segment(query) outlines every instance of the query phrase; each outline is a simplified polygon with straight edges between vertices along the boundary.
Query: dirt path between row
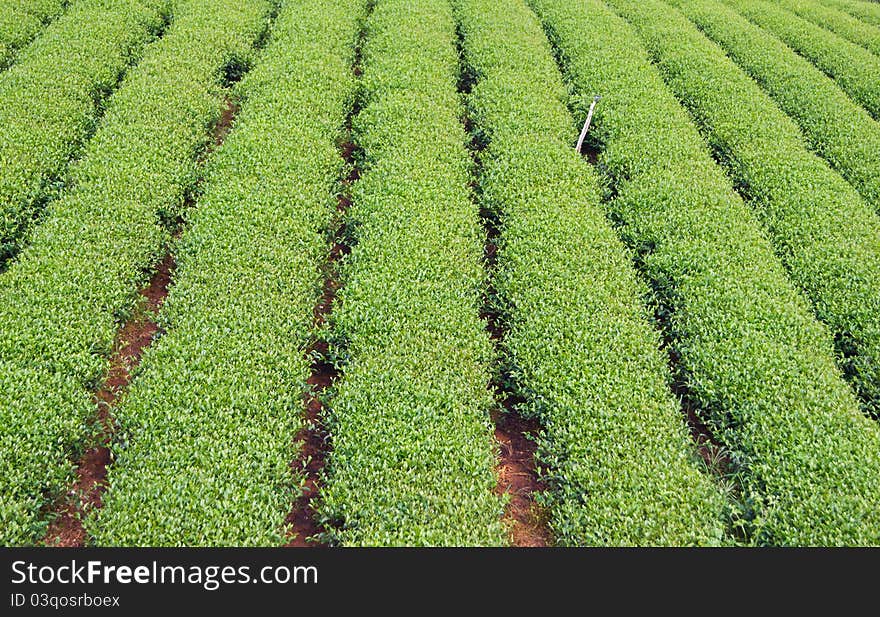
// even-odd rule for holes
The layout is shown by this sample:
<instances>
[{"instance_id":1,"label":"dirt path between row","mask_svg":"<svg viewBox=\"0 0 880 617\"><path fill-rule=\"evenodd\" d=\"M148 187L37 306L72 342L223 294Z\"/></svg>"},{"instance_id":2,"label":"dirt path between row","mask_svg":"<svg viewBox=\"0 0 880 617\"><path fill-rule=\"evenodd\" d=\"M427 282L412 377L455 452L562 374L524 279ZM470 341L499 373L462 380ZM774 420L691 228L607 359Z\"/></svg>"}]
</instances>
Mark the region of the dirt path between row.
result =
<instances>
[{"instance_id":1,"label":"dirt path between row","mask_svg":"<svg viewBox=\"0 0 880 617\"><path fill-rule=\"evenodd\" d=\"M313 330L317 335L305 353L311 361L311 372L307 379L308 391L305 396L305 408L304 425L295 438L296 443L301 444L298 455L291 465L292 473L302 482L300 495L294 502L286 519L288 547L311 547L326 546L319 536L325 531L318 521L317 507L324 469L332 447L332 437L325 428L324 420L328 411L324 398L341 374L331 360L330 345L320 334L326 327L340 288L339 265L341 260L351 252L347 230L346 214L351 204L351 186L359 180L360 172L356 164L357 145L352 138L352 122L361 109L356 101L346 117L344 132L348 139L339 146L340 155L350 172L341 182L335 215L331 227L334 231L326 261L321 265L322 291L313 310ZM363 25L354 51L352 74L359 79L362 71L361 64L365 30Z\"/></svg>"},{"instance_id":2,"label":"dirt path between row","mask_svg":"<svg viewBox=\"0 0 880 617\"><path fill-rule=\"evenodd\" d=\"M516 410L517 405L523 402L509 389L510 378L502 372L489 386L496 398L500 398L500 406L492 411L491 418L495 427L494 436L500 447L499 456L495 471L497 479L496 493L509 496L502 521L509 530L512 545L516 547L543 547L552 546L552 534L547 523L546 514L536 502L535 495L546 490L546 485L541 481L536 454L537 444L536 440L541 428L537 420L523 418ZM494 214L482 209L481 214L486 234L484 253L484 262L487 274L487 288L482 314L488 332L499 357L506 333L505 325L491 303L496 291L492 282L497 266L497 244L500 233ZM476 152L483 148L475 142L473 146Z\"/></svg>"},{"instance_id":3,"label":"dirt path between row","mask_svg":"<svg viewBox=\"0 0 880 617\"><path fill-rule=\"evenodd\" d=\"M329 346L326 341L318 340L308 347L307 356L314 358L307 382L309 389L305 403L306 410L303 427L294 439L301 444L298 456L292 465L293 473L303 481L300 497L294 503L287 518L288 530L288 547L310 547L324 545L316 536L324 531L318 522L314 500L319 496L322 473L332 446L331 437L324 426L325 409L324 396L327 391L339 377L339 371L329 360ZM324 278L322 292L314 308L313 327L317 332L325 325L330 314L340 286L337 266L340 259L351 251L344 241L344 224L340 222L327 260L323 267ZM340 196L337 208L337 215L340 220L349 206L348 197ZM348 181L353 182L358 177L354 170ZM343 150L350 154L351 148L347 146Z\"/></svg>"},{"instance_id":4,"label":"dirt path between row","mask_svg":"<svg viewBox=\"0 0 880 617\"><path fill-rule=\"evenodd\" d=\"M95 444L84 453L78 462L75 483L54 510L56 516L50 523L45 540L45 545L68 547L85 546L87 535L81 520L85 514L102 506L102 496L107 487L107 471L111 461L110 444L116 429L112 411L120 396L128 389L133 369L139 364L143 354L160 332L154 318L155 313L160 309L168 293L168 288L175 265L173 257L167 254L153 275L148 285L139 292L143 301L133 317L120 328L117 334L107 376L101 386L93 396L97 411L93 421L97 431L91 442Z\"/></svg>"},{"instance_id":5,"label":"dirt path between row","mask_svg":"<svg viewBox=\"0 0 880 617\"><path fill-rule=\"evenodd\" d=\"M147 286L139 291L140 299L134 314L117 331L106 377L93 396L96 412L92 420L95 430L88 443L92 444L79 459L73 484L65 495L54 504L49 513L51 520L43 543L48 546L69 547L83 547L87 542L88 536L81 520L86 514L102 507L102 497L107 488L107 473L112 461L110 446L117 429L112 410L130 386L134 369L139 365L145 351L162 334L155 318L167 297L176 263L170 247L155 270ZM227 98L212 133L212 144L200 158L200 164L211 151L220 146L231 130L239 106ZM178 221L173 236L176 240L182 232L182 221ZM184 208L194 207L192 201L188 200Z\"/></svg>"}]
</instances>

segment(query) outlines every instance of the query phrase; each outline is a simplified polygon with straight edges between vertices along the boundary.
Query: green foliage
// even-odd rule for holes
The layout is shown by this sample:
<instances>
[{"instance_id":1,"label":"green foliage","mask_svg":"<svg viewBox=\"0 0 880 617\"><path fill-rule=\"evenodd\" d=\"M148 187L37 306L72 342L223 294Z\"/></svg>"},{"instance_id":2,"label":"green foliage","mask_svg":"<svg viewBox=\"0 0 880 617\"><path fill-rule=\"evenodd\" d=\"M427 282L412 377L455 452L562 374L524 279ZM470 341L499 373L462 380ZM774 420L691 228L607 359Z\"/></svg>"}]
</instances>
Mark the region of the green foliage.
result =
<instances>
[{"instance_id":1,"label":"green foliage","mask_svg":"<svg viewBox=\"0 0 880 617\"><path fill-rule=\"evenodd\" d=\"M717 0L672 0L674 4L692 20L706 35L724 48L726 52L741 68L764 88L781 108L797 122L812 148L822 156L859 191L865 200L880 213L880 127L861 106L855 103L827 76L776 38L750 22Z\"/></svg>"},{"instance_id":2,"label":"green foliage","mask_svg":"<svg viewBox=\"0 0 880 617\"><path fill-rule=\"evenodd\" d=\"M24 50L16 64L0 75L0 265L14 251L31 218L40 211L40 202L53 195L69 160L77 154L94 129L100 106L130 64L139 58L146 44L164 25L172 0L84 0L73 4L63 16L47 27L42 36Z\"/></svg>"},{"instance_id":3,"label":"green foliage","mask_svg":"<svg viewBox=\"0 0 880 617\"><path fill-rule=\"evenodd\" d=\"M469 199L468 185L472 165L460 119L463 113L456 86L459 74L453 17L449 5L425 0L380 0L368 22L363 64L364 108L355 119L355 140L363 150L364 174L354 187L349 217L357 242L344 269L339 308L332 319L338 334L346 341L349 360L332 405L330 428L333 440L321 510L331 541L346 545L503 545L502 501L493 492L495 485L492 429L487 412L492 398L486 389L493 349L479 317L483 240L476 206Z\"/></svg>"},{"instance_id":4,"label":"green foliage","mask_svg":"<svg viewBox=\"0 0 880 617\"><path fill-rule=\"evenodd\" d=\"M717 45L704 37L682 14L655 0L607 0L635 25L673 91L692 113L712 144L728 164L732 176L755 207L794 283L810 298L817 316L827 324L841 345L840 360L871 413L880 412L880 225L880 220L848 183L808 149L798 127L773 102Z\"/></svg>"},{"instance_id":5,"label":"green foliage","mask_svg":"<svg viewBox=\"0 0 880 617\"><path fill-rule=\"evenodd\" d=\"M492 299L506 327L501 362L525 414L541 419L538 456L548 469L544 504L556 542L565 545L713 545L731 542L725 523L745 542L766 545L880 545L880 427L864 416L839 367L843 367L871 411L880 398L880 224L869 206L880 206L880 103L877 6L846 0L784 0L778 5L752 0L665 0L679 7L745 71L660 0L607 0L636 25L655 62L633 29L599 0L452 0L381 0L367 21L369 0L309 0L284 4L255 70L249 71L277 0L6 0L0 10L0 263L0 371L0 545L34 544L47 532L46 507L66 489L95 411L92 392L104 376L119 323L134 311L150 269L171 245L179 267L159 320L162 331L113 415L118 424L105 506L84 520L98 545L277 545L286 538L285 517L303 478L292 470L309 362L305 356L341 179L350 171L337 150L348 113L361 106L353 127L360 170L345 223L355 249L342 265L342 290L327 333L344 374L329 398L332 444L319 510L328 542L345 545L504 545L503 500L496 495L489 384L495 357L480 315L485 291L484 236L470 188L474 175L458 81L469 80L468 112L481 149L477 194L500 228ZM666 339L690 399L732 459L734 503L702 471L679 411L645 298L663 313ZM234 95L243 110L225 144L201 167L231 79L244 75ZM595 171L571 148L577 129L565 102L582 118L593 94L602 95L588 140L603 149ZM361 80L351 72L361 31L367 33ZM745 205L700 135L701 130L752 207ZM569 80L568 93L540 25L544 24ZM183 238L172 240L169 221L187 217ZM466 74L455 45L459 23ZM652 289L635 273L634 258Z\"/></svg>"},{"instance_id":6,"label":"green foliage","mask_svg":"<svg viewBox=\"0 0 880 617\"><path fill-rule=\"evenodd\" d=\"M622 222L625 239L638 250L643 271L670 303L669 331L690 395L718 437L730 451L739 474L744 521L752 543L790 545L879 544L880 535L880 429L858 409L858 403L835 366L831 334L812 316L807 302L795 290L755 218L710 155L690 117L667 88L632 28L596 0L532 0L562 54L572 86L578 95L602 94L595 119L594 137L604 146L599 163L616 193L608 208Z\"/></svg>"},{"instance_id":7,"label":"green foliage","mask_svg":"<svg viewBox=\"0 0 880 617\"><path fill-rule=\"evenodd\" d=\"M824 4L836 8L849 14L866 23L876 26L880 26L880 6L867 1L851 0L819 0Z\"/></svg>"},{"instance_id":8,"label":"green foliage","mask_svg":"<svg viewBox=\"0 0 880 617\"><path fill-rule=\"evenodd\" d=\"M695 450L676 400L667 386L668 372L658 338L640 301L647 291L639 282L629 256L601 210L599 177L573 150L572 120L565 105L566 91L540 23L522 0L459 0L455 3L461 26L465 59L476 78L470 101L475 128L490 141L480 156L483 169L480 185L484 205L499 217L501 230L495 285L508 330L503 345L512 379L527 402L522 413L537 414L545 428L538 440L539 456L549 470L546 476L550 489L544 496L557 545L684 545L721 543L723 536L722 497L698 467Z\"/></svg>"},{"instance_id":9,"label":"green foliage","mask_svg":"<svg viewBox=\"0 0 880 617\"><path fill-rule=\"evenodd\" d=\"M773 3L757 0L724 0L741 14L779 38L790 47L808 59L837 82L844 91L870 112L875 119L880 119L880 80L876 79L880 72L880 59L868 50L798 16Z\"/></svg>"},{"instance_id":10,"label":"green foliage","mask_svg":"<svg viewBox=\"0 0 880 617\"><path fill-rule=\"evenodd\" d=\"M843 11L830 7L823 6L815 1L795 0L782 0L782 6L815 24L823 27L854 43L861 45L876 55L880 56L880 28L861 21Z\"/></svg>"},{"instance_id":11,"label":"green foliage","mask_svg":"<svg viewBox=\"0 0 880 617\"><path fill-rule=\"evenodd\" d=\"M233 131L210 162L203 194L188 218L188 226L175 253L179 263L172 289L160 315L165 334L149 349L128 396L116 413L125 437L112 448L117 460L109 473L110 488L101 511L88 522L97 545L278 545L285 536L284 520L297 490L290 467L296 451L295 436L301 426L302 398L309 367L303 349L309 337L321 262L327 250L323 233L332 215L338 180L345 171L335 143L353 99L352 55L364 2L313 0L284 4L273 29L271 42L240 86L243 108ZM217 2L216 11L222 13L226 5Z\"/></svg>"},{"instance_id":12,"label":"green foliage","mask_svg":"<svg viewBox=\"0 0 880 617\"><path fill-rule=\"evenodd\" d=\"M140 65L129 73L110 102L101 126L87 146L82 159L71 171L71 188L50 207L42 224L34 228L30 243L0 278L0 390L0 495L12 519L2 519L0 544L36 542L43 527L37 510L63 488L70 474L72 450L87 433L85 424L96 408L88 393L103 377L119 320L131 312L148 270L165 250L170 232L160 223L161 213L178 211L198 175L197 156L202 153L222 106L220 84L224 68L233 58L247 58L254 42L265 29L271 3L257 0L231 5L215 0L187 0L178 7L175 22L164 38L149 48Z\"/></svg>"},{"instance_id":13,"label":"green foliage","mask_svg":"<svg viewBox=\"0 0 880 617\"><path fill-rule=\"evenodd\" d=\"M72 455L74 442L84 434L86 420L94 410L92 399L76 380L35 366L25 366L4 359L0 363L0 546L29 545L38 542L45 533L47 522L41 517L40 510L64 489L71 477L72 467L68 457Z\"/></svg>"},{"instance_id":14,"label":"green foliage","mask_svg":"<svg viewBox=\"0 0 880 617\"><path fill-rule=\"evenodd\" d=\"M36 37L46 25L61 14L68 3L67 0L5 0L0 7L0 70L4 69L13 62L18 51Z\"/></svg>"}]
</instances>

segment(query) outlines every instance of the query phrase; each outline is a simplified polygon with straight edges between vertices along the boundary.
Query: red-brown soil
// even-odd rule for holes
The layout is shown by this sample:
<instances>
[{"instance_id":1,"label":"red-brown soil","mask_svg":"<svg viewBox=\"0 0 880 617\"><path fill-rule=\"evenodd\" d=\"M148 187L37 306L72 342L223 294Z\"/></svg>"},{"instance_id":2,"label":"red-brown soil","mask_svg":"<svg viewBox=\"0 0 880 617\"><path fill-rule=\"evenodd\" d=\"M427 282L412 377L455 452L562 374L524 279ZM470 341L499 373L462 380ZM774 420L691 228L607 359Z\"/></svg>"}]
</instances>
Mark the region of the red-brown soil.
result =
<instances>
[{"instance_id":1,"label":"red-brown soil","mask_svg":"<svg viewBox=\"0 0 880 617\"><path fill-rule=\"evenodd\" d=\"M534 500L534 493L542 491L546 488L539 478L536 466L536 444L534 438L541 428L537 422L523 419L513 411L497 411L491 415L495 425L495 437L501 447L500 457L496 469L498 482L496 489L498 493L511 495L503 519L510 531L513 545L517 547L546 547L552 545L552 537L540 510Z\"/></svg>"},{"instance_id":2,"label":"red-brown soil","mask_svg":"<svg viewBox=\"0 0 880 617\"><path fill-rule=\"evenodd\" d=\"M546 547L552 545L552 536L541 509L535 501L534 495L545 490L545 485L540 481L536 460L536 439L541 427L537 421L523 418L515 411L516 399L504 390L501 378L489 385L496 395L503 397L502 403L503 409L494 410L491 417L495 426L494 436L500 447L500 455L495 470L497 478L496 493L511 496L502 519L509 530L512 545L518 547ZM505 335L504 324L489 301L495 292L490 276L487 282L487 296L481 314L494 345L500 345ZM484 247L484 262L489 273L495 272L497 264L497 242L499 231L492 214L483 209L481 215L486 227L487 238Z\"/></svg>"},{"instance_id":3,"label":"red-brown soil","mask_svg":"<svg viewBox=\"0 0 880 617\"><path fill-rule=\"evenodd\" d=\"M238 105L230 99L226 98L224 106L221 115L213 130L214 148L219 147L223 142L230 131L231 131L233 122L239 110Z\"/></svg>"},{"instance_id":4,"label":"red-brown soil","mask_svg":"<svg viewBox=\"0 0 880 617\"><path fill-rule=\"evenodd\" d=\"M294 503L286 521L289 526L287 547L309 547L322 545L313 537L324 531L317 522L316 512L312 500L319 495L321 473L325 466L330 443L328 434L322 425L323 405L319 397L339 375L334 366L323 361L316 361L312 366L312 372L307 381L312 391L307 398L305 424L296 437L296 441L301 444L299 454L293 465L294 473L303 479L302 493ZM314 345L314 350L322 357L326 357L326 343Z\"/></svg>"},{"instance_id":5,"label":"red-brown soil","mask_svg":"<svg viewBox=\"0 0 880 617\"><path fill-rule=\"evenodd\" d=\"M725 475L729 472L731 463L729 455L722 445L718 443L708 426L699 418L694 407L685 400L682 404L682 408L687 420L687 425L692 438L697 445L698 454L711 472L721 475Z\"/></svg>"},{"instance_id":6,"label":"red-brown soil","mask_svg":"<svg viewBox=\"0 0 880 617\"><path fill-rule=\"evenodd\" d=\"M159 265L147 286L140 291L142 300L134 315L120 328L117 334L108 372L102 385L94 394L96 413L94 418L96 430L91 445L78 461L75 482L68 492L57 504L45 540L46 545L68 547L83 546L87 538L81 519L84 514L93 509L102 507L102 494L106 489L107 468L111 461L109 446L114 430L112 410L119 397L127 388L131 380L131 372L139 363L144 351L159 333L159 329L153 317L166 298L171 277L175 264L173 258L169 253Z\"/></svg>"},{"instance_id":7,"label":"red-brown soil","mask_svg":"<svg viewBox=\"0 0 880 617\"><path fill-rule=\"evenodd\" d=\"M310 375L307 380L309 391L306 395L304 425L294 440L301 445L298 456L292 464L292 470L296 477L303 477L302 492L291 508L286 520L288 527L288 547L311 547L325 545L314 536L325 531L318 523L313 500L319 496L321 476L331 447L331 439L323 424L325 410L321 397L339 376L338 370L328 361L329 347L326 341L316 340L308 349L307 354L313 358ZM337 224L334 240L323 268L324 277L322 291L313 310L313 326L317 331L325 325L330 314L340 286L337 266L341 258L350 253L351 249L345 242L344 215L350 205L350 198L345 190L337 197ZM340 153L344 160L351 164L356 145L349 141L340 145ZM344 190L359 178L358 169L353 167L343 183Z\"/></svg>"},{"instance_id":8,"label":"red-brown soil","mask_svg":"<svg viewBox=\"0 0 880 617\"><path fill-rule=\"evenodd\" d=\"M324 359L328 358L329 346L325 341L315 341L308 349L309 356L317 359L313 360L307 383L309 387L305 402L306 410L303 427L296 436L296 442L301 444L298 456L292 465L293 474L303 479L302 492L293 505L286 521L288 528L288 547L309 547L322 545L314 536L323 532L317 518L312 500L318 496L321 476L330 447L330 437L323 425L324 405L320 397L338 377L338 370ZM340 242L342 231L341 227L325 264L322 293L315 305L313 313L313 324L316 330L325 324L333 305L339 286L335 265L349 249ZM340 211L347 207L347 199L340 197L339 207Z\"/></svg>"},{"instance_id":9,"label":"red-brown soil","mask_svg":"<svg viewBox=\"0 0 880 617\"><path fill-rule=\"evenodd\" d=\"M53 516L44 541L45 545L69 547L83 546L88 538L81 520L85 512L102 507L102 496L107 487L107 469L111 462L109 445L115 430L112 410L121 394L127 390L131 380L131 372L139 363L144 352L160 333L154 317L167 297L172 274L176 265L173 256L169 251L157 267L147 286L139 292L142 299L134 314L117 332L107 375L93 397L96 405L94 420L95 432L90 440L92 444L79 459L73 486L51 509ZM208 147L200 158L201 164L209 153L221 145L230 131L239 107L227 97L219 118L212 131L212 145ZM179 228L173 235L179 237ZM193 206L189 199L186 206Z\"/></svg>"}]
</instances>

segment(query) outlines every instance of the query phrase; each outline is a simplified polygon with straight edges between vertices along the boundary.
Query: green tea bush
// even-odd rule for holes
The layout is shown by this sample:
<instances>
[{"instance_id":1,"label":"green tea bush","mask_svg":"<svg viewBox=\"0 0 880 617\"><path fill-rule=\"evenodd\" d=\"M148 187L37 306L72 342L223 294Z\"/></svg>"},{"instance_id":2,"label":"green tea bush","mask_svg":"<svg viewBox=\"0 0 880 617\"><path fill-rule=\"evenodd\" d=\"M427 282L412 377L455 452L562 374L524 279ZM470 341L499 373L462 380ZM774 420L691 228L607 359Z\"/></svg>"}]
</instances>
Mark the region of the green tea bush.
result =
<instances>
[{"instance_id":1,"label":"green tea bush","mask_svg":"<svg viewBox=\"0 0 880 617\"><path fill-rule=\"evenodd\" d=\"M549 490L541 499L548 506L555 543L562 545L712 545L723 541L723 499L708 477L700 472L679 404L668 387L668 368L641 298L648 292L639 281L628 254L601 210L599 177L572 148L572 119L566 107L566 89L539 21L522 0L456 0L455 5L463 38L464 58L475 81L469 102L475 131L489 142L480 155L482 173L479 179L483 204L499 218L500 230L495 286L507 331L502 344L512 380L526 402L521 413L537 416L545 428L538 439L540 460L546 467Z\"/></svg>"},{"instance_id":2,"label":"green tea bush","mask_svg":"<svg viewBox=\"0 0 880 617\"><path fill-rule=\"evenodd\" d=\"M809 150L797 126L748 75L736 66L715 43L707 39L679 12L656 0L607 0L634 24L673 92L692 113L710 141L728 165L731 175L755 208L794 283L810 298L817 316L827 324L839 343L840 359L869 410L876 413L880 411L880 221L873 209L865 204L852 186Z\"/></svg>"},{"instance_id":3,"label":"green tea bush","mask_svg":"<svg viewBox=\"0 0 880 617\"><path fill-rule=\"evenodd\" d=\"M717 0L672 0L671 4L677 6L704 34L724 48L725 52L774 99L777 104L799 125L811 148L824 158L859 191L862 196L876 211L880 213L880 126L862 107L855 103L826 75L775 37L753 24Z\"/></svg>"},{"instance_id":4,"label":"green tea bush","mask_svg":"<svg viewBox=\"0 0 880 617\"><path fill-rule=\"evenodd\" d=\"M42 36L24 50L16 64L0 75L0 264L6 261L20 243L31 219L40 211L42 202L56 193L68 163L80 150L94 129L104 100L115 87L121 76L142 54L145 46L164 26L173 4L172 0L83 0L73 4L63 16L46 28Z\"/></svg>"},{"instance_id":5,"label":"green tea bush","mask_svg":"<svg viewBox=\"0 0 880 617\"><path fill-rule=\"evenodd\" d=\"M781 5L787 9L815 24L823 27L854 43L861 45L876 55L880 56L880 29L873 25L863 22L841 10L825 6L815 2L800 0L782 0Z\"/></svg>"},{"instance_id":6,"label":"green tea bush","mask_svg":"<svg viewBox=\"0 0 880 617\"><path fill-rule=\"evenodd\" d=\"M501 522L502 500L496 495L489 384L492 347L480 317L483 237L478 211L469 194L472 165L461 120L463 110L457 87L459 70L454 19L448 3L429 0L380 0L367 23L363 65L364 107L354 119L354 139L362 149L363 176L353 187L353 202L347 219L357 242L342 272L341 306L332 314L336 336L345 342L346 365L331 405L330 432L333 438L321 510L329 541L344 545L502 545L505 539Z\"/></svg>"},{"instance_id":7,"label":"green tea bush","mask_svg":"<svg viewBox=\"0 0 880 617\"><path fill-rule=\"evenodd\" d=\"M863 22L876 26L880 26L880 6L865 1L851 0L819 0L824 4L848 13Z\"/></svg>"},{"instance_id":8,"label":"green tea bush","mask_svg":"<svg viewBox=\"0 0 880 617\"><path fill-rule=\"evenodd\" d=\"M880 58L864 48L800 17L775 4L758 0L724 0L750 20L781 39L784 43L809 60L836 81L845 92L871 113L874 118L880 120L880 80L876 79L880 71Z\"/></svg>"},{"instance_id":9,"label":"green tea bush","mask_svg":"<svg viewBox=\"0 0 880 617\"><path fill-rule=\"evenodd\" d=\"M599 162L615 195L607 207L620 222L625 239L637 250L643 271L668 307L668 333L690 396L718 439L728 448L739 478L745 530L751 543L781 545L880 544L880 429L860 412L858 402L835 365L832 336L812 315L807 301L797 293L754 215L736 194L721 168L714 162L695 125L664 83L632 28L598 0L531 0L560 52L571 85L578 97L597 93L603 96L595 118L594 137L603 147Z\"/></svg>"},{"instance_id":10,"label":"green tea bush","mask_svg":"<svg viewBox=\"0 0 880 617\"><path fill-rule=\"evenodd\" d=\"M46 25L61 14L67 4L67 0L5 0L0 7L0 70L4 69L14 61L17 51L29 43L43 30Z\"/></svg>"},{"instance_id":11,"label":"green tea bush","mask_svg":"<svg viewBox=\"0 0 880 617\"><path fill-rule=\"evenodd\" d=\"M335 144L353 102L355 83L351 70L355 44L366 6L362 1L311 0L283 4L268 46L239 86L243 108L230 135L209 163L204 189L175 253L179 264L159 321L166 333L149 349L124 403L115 412L124 437L113 447L115 459L103 508L87 524L98 545L278 545L286 538L285 517L297 495L296 477L289 466L296 455L295 437L302 425L302 398L310 365L305 355L326 244L323 233L333 214L339 179L345 172Z\"/></svg>"},{"instance_id":12,"label":"green tea bush","mask_svg":"<svg viewBox=\"0 0 880 617\"><path fill-rule=\"evenodd\" d=\"M30 242L0 278L0 389L0 497L9 509L0 514L0 544L35 542L46 526L37 511L65 485L72 468L71 459L87 432L86 423L96 410L89 393L103 377L119 323L131 311L149 269L165 251L170 231L161 223L162 213L178 212L199 173L198 156L203 152L223 105L221 85L226 65L247 58L266 25L272 4L264 0L251 0L233 5L215 0L187 0L178 6L175 21L163 39L150 47L139 66L128 74L109 105L101 126L85 149L84 156L71 171L72 187L50 206L42 225L34 228Z\"/></svg>"}]
</instances>

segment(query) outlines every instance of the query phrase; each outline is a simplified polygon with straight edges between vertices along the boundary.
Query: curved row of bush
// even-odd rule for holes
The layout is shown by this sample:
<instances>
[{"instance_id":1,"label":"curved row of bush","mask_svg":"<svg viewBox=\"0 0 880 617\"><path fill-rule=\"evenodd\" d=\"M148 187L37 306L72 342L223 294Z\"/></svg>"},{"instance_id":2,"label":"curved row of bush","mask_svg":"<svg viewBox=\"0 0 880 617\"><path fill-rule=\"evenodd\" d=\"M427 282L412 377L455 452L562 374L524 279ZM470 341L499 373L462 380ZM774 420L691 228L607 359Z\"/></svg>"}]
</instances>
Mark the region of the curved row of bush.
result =
<instances>
[{"instance_id":1,"label":"curved row of bush","mask_svg":"<svg viewBox=\"0 0 880 617\"><path fill-rule=\"evenodd\" d=\"M839 9L822 5L814 1L794 0L783 0L782 6L814 24L821 26L850 41L866 48L876 55L880 56L880 29L856 18Z\"/></svg>"},{"instance_id":2,"label":"curved row of bush","mask_svg":"<svg viewBox=\"0 0 880 617\"><path fill-rule=\"evenodd\" d=\"M346 343L347 363L331 406L330 432L333 437L321 510L329 541L345 545L503 545L502 502L495 494L494 453L487 386L493 350L479 315L483 241L477 208L468 197L472 163L468 152L457 85L459 70L454 20L448 3L431 0L380 0L368 22L363 64L364 107L354 119L354 138L363 151L364 174L355 185L348 219L357 242L343 270L343 287L331 322Z\"/></svg>"},{"instance_id":3,"label":"curved row of bush","mask_svg":"<svg viewBox=\"0 0 880 617\"><path fill-rule=\"evenodd\" d=\"M226 64L246 58L265 27L271 4L265 0L250 0L232 6L219 0L182 0L177 7L175 21L165 37L149 49L139 66L130 72L111 101L102 124L72 172L73 187L51 205L43 224L34 229L31 242L0 278L0 469L0 522L0 543L31 542L41 534L42 524L36 511L64 485L71 470L71 450L87 433L84 425L95 409L89 393L104 375L119 321L132 310L148 269L164 254L170 233L159 220L178 212L199 173L198 155L203 152L223 105L220 86Z\"/></svg>"},{"instance_id":4,"label":"curved row of bush","mask_svg":"<svg viewBox=\"0 0 880 617\"><path fill-rule=\"evenodd\" d=\"M672 0L671 4L675 5L708 37L723 47L725 51L743 70L763 87L783 110L797 122L813 149L822 156L859 191L862 196L876 211L880 213L880 126L862 107L855 103L827 76L780 41L717 0Z\"/></svg>"},{"instance_id":5,"label":"curved row of bush","mask_svg":"<svg viewBox=\"0 0 880 617\"><path fill-rule=\"evenodd\" d=\"M5 0L0 7L0 70L4 69L13 62L17 51L29 43L45 28L46 24L62 13L68 0Z\"/></svg>"},{"instance_id":6,"label":"curved row of bush","mask_svg":"<svg viewBox=\"0 0 880 617\"><path fill-rule=\"evenodd\" d=\"M577 94L602 94L592 131L604 148L599 163L616 193L609 210L624 224L620 231L639 254L643 270L669 305L668 332L691 397L719 440L728 447L741 484L744 522L752 543L798 545L879 544L880 536L880 428L860 412L858 402L835 365L832 340L827 330L814 318L805 299L796 292L752 212L737 195L721 168L713 160L688 114L669 91L632 28L598 0L531 0L561 52L567 73Z\"/></svg>"},{"instance_id":7,"label":"curved row of bush","mask_svg":"<svg viewBox=\"0 0 880 617\"><path fill-rule=\"evenodd\" d=\"M710 142L727 164L732 177L758 213L793 282L811 299L816 314L829 327L838 342L840 358L868 409L875 413L880 411L880 220L849 183L830 168L827 163L808 150L800 130L755 82L730 60L718 46L700 33L682 14L657 0L606 0L634 25L672 90L696 118Z\"/></svg>"},{"instance_id":8,"label":"curved row of bush","mask_svg":"<svg viewBox=\"0 0 880 617\"><path fill-rule=\"evenodd\" d=\"M476 80L470 99L474 127L489 143L480 156L483 171L479 180L484 205L498 216L501 229L495 284L507 329L502 348L517 391L527 402L522 413L537 416L546 428L538 439L540 460L548 467L549 492L541 497L550 510L550 524L557 545L674 545L719 544L723 538L723 500L709 478L700 472L695 449L676 400L668 387L668 367L659 347L659 338L641 301L647 291L638 279L628 254L601 209L599 178L571 147L573 123L566 107L566 91L541 25L523 0L457 0L455 4L462 32L464 56Z\"/></svg>"},{"instance_id":9,"label":"curved row of bush","mask_svg":"<svg viewBox=\"0 0 880 617\"><path fill-rule=\"evenodd\" d=\"M794 50L808 59L837 82L843 90L871 113L874 118L880 120L880 80L876 79L880 72L880 58L866 49L800 17L780 6L761 0L724 0L741 14L777 37Z\"/></svg>"},{"instance_id":10,"label":"curved row of bush","mask_svg":"<svg viewBox=\"0 0 880 617\"><path fill-rule=\"evenodd\" d=\"M165 26L174 0L83 0L75 3L64 15L47 28L42 36L24 50L16 64L0 75L0 228L0 266L13 252L31 219L40 209L40 203L56 192L69 160L77 154L95 127L100 106L128 67L140 57L146 44Z\"/></svg>"},{"instance_id":11,"label":"curved row of bush","mask_svg":"<svg viewBox=\"0 0 880 617\"><path fill-rule=\"evenodd\" d=\"M848 13L862 21L876 26L880 26L880 6L867 1L849 0L819 0L823 3Z\"/></svg>"},{"instance_id":12,"label":"curved row of bush","mask_svg":"<svg viewBox=\"0 0 880 617\"><path fill-rule=\"evenodd\" d=\"M359 0L308 0L283 4L270 42L254 70L241 82L242 110L235 128L209 165L205 188L176 252L179 265L159 322L168 331L147 353L138 375L117 414L125 438L116 445L104 507L87 524L98 545L278 545L285 539L284 520L295 497L296 485L289 463L295 458L295 437L301 425L302 397L310 366L302 351L308 340L326 245L323 232L332 217L339 178L345 173L335 144L354 99L353 52L366 3Z\"/></svg>"}]
</instances>

